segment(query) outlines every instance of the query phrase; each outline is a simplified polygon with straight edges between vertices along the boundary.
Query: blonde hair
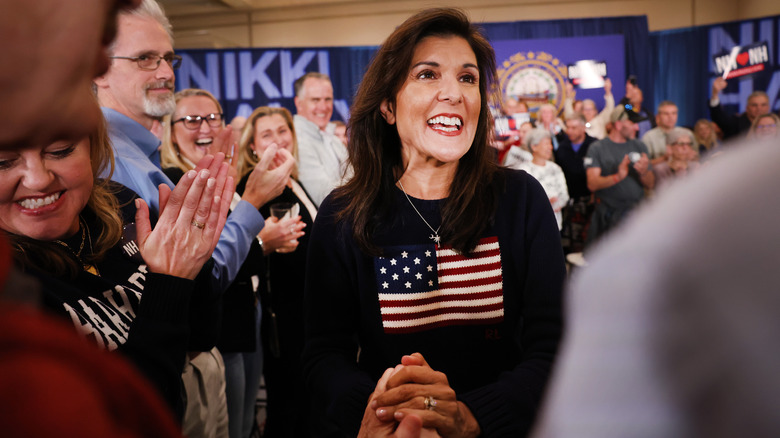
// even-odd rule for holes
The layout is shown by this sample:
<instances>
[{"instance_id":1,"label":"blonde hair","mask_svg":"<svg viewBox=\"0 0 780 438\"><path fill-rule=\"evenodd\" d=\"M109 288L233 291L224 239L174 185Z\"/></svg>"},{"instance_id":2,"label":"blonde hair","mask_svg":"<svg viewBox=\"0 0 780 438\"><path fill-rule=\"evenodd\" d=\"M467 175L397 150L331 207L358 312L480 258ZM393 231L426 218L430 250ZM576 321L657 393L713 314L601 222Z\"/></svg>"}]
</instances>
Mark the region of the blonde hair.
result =
<instances>
[{"instance_id":1,"label":"blonde hair","mask_svg":"<svg viewBox=\"0 0 780 438\"><path fill-rule=\"evenodd\" d=\"M105 121L101 119L96 130L89 135L90 158L93 178L93 187L83 212L93 215L100 228L99 233L91 236L91 253L84 253L80 259L85 263L94 265L101 261L107 252L119 242L123 229L122 219L118 212L120 207L117 198L113 195L116 185L110 181L114 168L114 157ZM33 267L55 277L75 278L83 268L66 248L54 242L36 240L26 236L7 233L15 254L15 258L21 267ZM99 178L100 174L106 174L105 178Z\"/></svg>"},{"instance_id":2,"label":"blonde hair","mask_svg":"<svg viewBox=\"0 0 780 438\"><path fill-rule=\"evenodd\" d=\"M717 135L711 121L706 119L699 119L694 126L694 138L697 144L704 146L708 150L714 147L717 142ZM710 130L710 135L706 138L701 138L698 134L696 128L701 125L707 125Z\"/></svg>"},{"instance_id":3,"label":"blonde hair","mask_svg":"<svg viewBox=\"0 0 780 438\"><path fill-rule=\"evenodd\" d=\"M239 180L247 174L258 164L259 158L251 147L254 143L254 139L256 131L256 121L261 118L270 116L277 114L283 117L291 132L293 140L292 154L297 163L298 153L297 140L292 115L286 108L280 107L259 107L248 117L241 136L239 144L239 155L238 170ZM294 165L291 175L296 181L298 176L297 169Z\"/></svg>"},{"instance_id":4,"label":"blonde hair","mask_svg":"<svg viewBox=\"0 0 780 438\"><path fill-rule=\"evenodd\" d=\"M160 154L160 163L162 168L177 168L185 172L191 170L194 166L183 159L178 145L173 139L172 121L175 111L174 113L164 116L162 121L163 131L163 135ZM195 96L202 96L211 99L215 104L219 113L223 112L221 105L217 99L208 90L188 88L177 92L174 97L177 106L182 99ZM224 127L224 116L223 118L223 129Z\"/></svg>"},{"instance_id":5,"label":"blonde hair","mask_svg":"<svg viewBox=\"0 0 780 438\"><path fill-rule=\"evenodd\" d=\"M775 114L770 112L770 113L763 114L756 117L752 123L750 128L748 132L748 138L754 138L756 134L758 124L762 120L766 118L772 119L776 125L780 125L780 118ZM761 95L760 92L755 92L752 94Z\"/></svg>"}]
</instances>

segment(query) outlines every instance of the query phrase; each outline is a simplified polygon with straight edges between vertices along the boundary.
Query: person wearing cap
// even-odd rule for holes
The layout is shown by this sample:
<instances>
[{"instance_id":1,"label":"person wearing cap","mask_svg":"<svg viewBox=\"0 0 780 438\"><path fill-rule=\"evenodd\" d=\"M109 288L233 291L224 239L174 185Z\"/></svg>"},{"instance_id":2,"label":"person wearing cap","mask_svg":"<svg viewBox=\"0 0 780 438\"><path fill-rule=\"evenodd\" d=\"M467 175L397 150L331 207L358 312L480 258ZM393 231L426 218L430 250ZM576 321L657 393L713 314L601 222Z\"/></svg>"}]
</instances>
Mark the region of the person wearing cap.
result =
<instances>
[{"instance_id":1,"label":"person wearing cap","mask_svg":"<svg viewBox=\"0 0 780 438\"><path fill-rule=\"evenodd\" d=\"M652 189L656 182L648 156L647 147L640 141L636 139L637 123L644 121L643 117L622 105L613 110L610 117L612 128L607 137L592 144L584 160L588 188L594 193L596 206L591 219L587 240L589 245L606 232L615 226L643 199L645 189Z\"/></svg>"},{"instance_id":2,"label":"person wearing cap","mask_svg":"<svg viewBox=\"0 0 780 438\"><path fill-rule=\"evenodd\" d=\"M656 127L656 119L651 109L642 106L643 102L643 91L639 86L636 76L632 75L626 80L625 91L625 96L622 98L617 106L624 106L628 109L633 111L643 118L637 122L637 133L636 138L642 138L647 132Z\"/></svg>"}]
</instances>

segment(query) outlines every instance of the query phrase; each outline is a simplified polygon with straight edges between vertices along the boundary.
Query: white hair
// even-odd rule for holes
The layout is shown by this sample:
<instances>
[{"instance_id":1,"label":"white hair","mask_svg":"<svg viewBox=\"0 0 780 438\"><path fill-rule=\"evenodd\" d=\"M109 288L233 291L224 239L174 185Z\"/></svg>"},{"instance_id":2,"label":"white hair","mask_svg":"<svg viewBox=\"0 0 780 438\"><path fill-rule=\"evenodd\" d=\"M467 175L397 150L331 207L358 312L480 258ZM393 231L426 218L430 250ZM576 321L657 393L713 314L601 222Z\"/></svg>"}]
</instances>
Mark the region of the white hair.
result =
<instances>
[{"instance_id":1,"label":"white hair","mask_svg":"<svg viewBox=\"0 0 780 438\"><path fill-rule=\"evenodd\" d=\"M131 16L152 19L160 24L167 33L172 45L174 39L173 28L161 5L155 0L142 0L141 4L136 8L128 10L124 9L118 14L121 16ZM114 48L118 40L114 38L114 41L109 48L109 52L113 55Z\"/></svg>"}]
</instances>

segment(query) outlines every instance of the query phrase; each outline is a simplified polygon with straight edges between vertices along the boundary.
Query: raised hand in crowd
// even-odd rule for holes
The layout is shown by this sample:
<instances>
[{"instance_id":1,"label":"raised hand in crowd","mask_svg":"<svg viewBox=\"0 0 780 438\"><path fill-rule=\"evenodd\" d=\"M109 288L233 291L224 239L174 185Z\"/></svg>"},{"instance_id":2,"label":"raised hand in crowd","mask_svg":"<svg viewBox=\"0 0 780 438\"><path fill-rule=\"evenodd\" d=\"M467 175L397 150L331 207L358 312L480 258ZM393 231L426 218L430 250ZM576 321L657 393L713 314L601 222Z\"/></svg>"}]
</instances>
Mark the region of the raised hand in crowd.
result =
<instances>
[{"instance_id":1,"label":"raised hand in crowd","mask_svg":"<svg viewBox=\"0 0 780 438\"><path fill-rule=\"evenodd\" d=\"M386 384L386 390L374 396L368 407L376 409L376 417L382 421L399 421L411 414L419 416L422 420L424 428L435 429L440 436L455 437L477 437L480 433L479 424L467 406L458 400L454 390L450 386L446 375L431 368L420 353L403 356L401 366L397 366L388 378Z\"/></svg>"},{"instance_id":2,"label":"raised hand in crowd","mask_svg":"<svg viewBox=\"0 0 780 438\"><path fill-rule=\"evenodd\" d=\"M167 185L160 185L160 217L153 230L149 218L149 210L146 202L139 198L136 201L137 210L136 223L140 252L150 271L190 279L194 279L205 262L210 258L225 222L227 211L222 200L231 198L234 189L232 178L228 176L228 164L220 162L225 158L220 154L215 157L207 155L201 163L207 168L188 171L172 191ZM205 161L210 161L207 166Z\"/></svg>"},{"instance_id":3,"label":"raised hand in crowd","mask_svg":"<svg viewBox=\"0 0 780 438\"><path fill-rule=\"evenodd\" d=\"M278 148L275 144L268 147L262 154L260 161L250 173L242 199L247 201L259 208L282 193L283 190L289 179L290 174L295 163L295 159L287 149Z\"/></svg>"},{"instance_id":4,"label":"raised hand in crowd","mask_svg":"<svg viewBox=\"0 0 780 438\"><path fill-rule=\"evenodd\" d=\"M604 85L604 91L606 95L612 94L612 84L610 79L609 78L605 78Z\"/></svg>"},{"instance_id":5,"label":"raised hand in crowd","mask_svg":"<svg viewBox=\"0 0 780 438\"><path fill-rule=\"evenodd\" d=\"M238 159L237 152L240 133L232 129L221 129L214 138L212 142L207 149L207 154L215 155L220 152L224 154L225 160L230 166L230 171L229 175L233 177L236 182L238 179L237 171Z\"/></svg>"},{"instance_id":6,"label":"raised hand in crowd","mask_svg":"<svg viewBox=\"0 0 780 438\"><path fill-rule=\"evenodd\" d=\"M712 85L712 93L711 97L714 98L718 97L721 91L727 87L727 81L722 77L717 77L714 81Z\"/></svg>"}]
</instances>

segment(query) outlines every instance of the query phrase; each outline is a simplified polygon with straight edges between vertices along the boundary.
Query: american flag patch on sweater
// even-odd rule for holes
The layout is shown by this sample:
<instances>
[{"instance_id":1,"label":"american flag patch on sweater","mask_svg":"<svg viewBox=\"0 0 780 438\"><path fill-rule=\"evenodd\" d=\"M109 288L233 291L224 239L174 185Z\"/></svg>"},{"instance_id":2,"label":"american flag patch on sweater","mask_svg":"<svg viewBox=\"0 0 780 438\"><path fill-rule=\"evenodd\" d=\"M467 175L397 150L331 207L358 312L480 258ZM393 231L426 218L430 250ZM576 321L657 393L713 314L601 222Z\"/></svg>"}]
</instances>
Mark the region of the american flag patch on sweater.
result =
<instances>
[{"instance_id":1,"label":"american flag patch on sweater","mask_svg":"<svg viewBox=\"0 0 780 438\"><path fill-rule=\"evenodd\" d=\"M383 328L386 333L411 333L442 326L488 324L501 322L504 316L503 297L503 282L499 243L496 236L480 240L474 251L466 257L445 244L438 247L434 244L412 245L387 251L385 256L375 258L375 271Z\"/></svg>"}]
</instances>

